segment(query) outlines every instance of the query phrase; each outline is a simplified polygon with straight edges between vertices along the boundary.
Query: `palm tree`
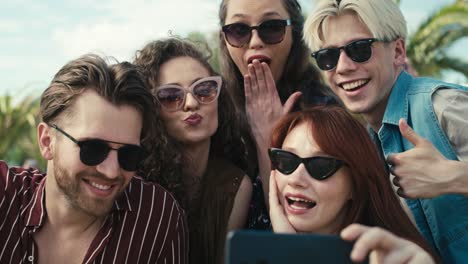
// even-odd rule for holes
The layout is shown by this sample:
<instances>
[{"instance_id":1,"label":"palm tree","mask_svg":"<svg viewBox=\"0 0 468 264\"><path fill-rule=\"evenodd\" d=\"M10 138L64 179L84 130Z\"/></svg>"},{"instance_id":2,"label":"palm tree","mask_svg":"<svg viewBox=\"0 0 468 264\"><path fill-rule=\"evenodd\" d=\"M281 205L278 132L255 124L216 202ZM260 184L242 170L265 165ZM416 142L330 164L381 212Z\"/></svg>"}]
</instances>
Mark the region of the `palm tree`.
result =
<instances>
[{"instance_id":1,"label":"palm tree","mask_svg":"<svg viewBox=\"0 0 468 264\"><path fill-rule=\"evenodd\" d=\"M447 51L456 41L468 36L468 0L458 0L451 4L447 5L427 18L419 27L414 34L411 34L408 38L407 55L414 69L421 75L427 76L440 77L443 70L452 70L464 74L465 77L468 77L468 65L467 61L460 58L453 57L448 55Z\"/></svg>"},{"instance_id":2,"label":"palm tree","mask_svg":"<svg viewBox=\"0 0 468 264\"><path fill-rule=\"evenodd\" d=\"M40 154L37 145L36 127L38 120L39 101L35 98L31 96L27 96L18 103L13 102L13 97L9 95L0 96L0 124L2 128L0 131L0 159L4 159L17 165L21 165L24 159L29 158L33 158L40 161ZM39 164L44 165L44 161Z\"/></svg>"}]
</instances>

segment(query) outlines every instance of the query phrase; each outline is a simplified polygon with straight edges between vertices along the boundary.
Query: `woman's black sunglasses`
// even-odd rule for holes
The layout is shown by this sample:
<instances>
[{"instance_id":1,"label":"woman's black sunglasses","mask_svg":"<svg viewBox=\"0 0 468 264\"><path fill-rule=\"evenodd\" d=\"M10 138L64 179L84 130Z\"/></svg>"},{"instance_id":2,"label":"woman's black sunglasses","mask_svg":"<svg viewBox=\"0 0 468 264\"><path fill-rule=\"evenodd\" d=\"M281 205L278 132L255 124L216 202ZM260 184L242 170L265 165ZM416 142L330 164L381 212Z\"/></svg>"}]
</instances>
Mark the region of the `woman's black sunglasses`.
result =
<instances>
[{"instance_id":1,"label":"woman's black sunglasses","mask_svg":"<svg viewBox=\"0 0 468 264\"><path fill-rule=\"evenodd\" d=\"M382 41L374 38L368 38L366 39L362 39L356 40L347 44L347 45L335 48L324 48L312 53L312 57L314 57L316 61L318 66L321 70L328 71L335 69L337 65L340 55L340 50L344 50L347 56L352 60L356 62L361 63L368 61L372 55L372 43Z\"/></svg>"},{"instance_id":2,"label":"woman's black sunglasses","mask_svg":"<svg viewBox=\"0 0 468 264\"><path fill-rule=\"evenodd\" d=\"M78 140L73 137L61 129L57 125L53 124L49 126L51 126L77 144L80 148L80 159L83 164L90 166L95 166L103 162L106 158L108 154L111 150L116 150L118 153L118 160L121 168L127 171L136 171L140 162L144 159L145 155L144 149L140 146L136 145L119 143L120 142L107 141L99 139ZM114 143L124 145L117 149L110 147L108 143Z\"/></svg>"},{"instance_id":3,"label":"woman's black sunglasses","mask_svg":"<svg viewBox=\"0 0 468 264\"><path fill-rule=\"evenodd\" d=\"M302 158L293 153L281 149L275 148L269 149L269 154L270 158L273 168L284 174L288 175L294 172L301 163L303 163L309 175L315 179L319 180L323 180L333 175L344 163L344 162L335 158L329 157L323 157L319 156L304 158Z\"/></svg>"},{"instance_id":4,"label":"woman's black sunglasses","mask_svg":"<svg viewBox=\"0 0 468 264\"><path fill-rule=\"evenodd\" d=\"M275 44L279 43L283 40L285 33L285 27L291 25L291 20L289 19L284 20L278 19L274 19L272 20L267 20L263 22L257 26L250 26L244 23L235 23L226 25L222 27L226 41L233 47L239 48L250 42L252 35L252 31L253 29L257 30L259 38L266 44Z\"/></svg>"}]
</instances>

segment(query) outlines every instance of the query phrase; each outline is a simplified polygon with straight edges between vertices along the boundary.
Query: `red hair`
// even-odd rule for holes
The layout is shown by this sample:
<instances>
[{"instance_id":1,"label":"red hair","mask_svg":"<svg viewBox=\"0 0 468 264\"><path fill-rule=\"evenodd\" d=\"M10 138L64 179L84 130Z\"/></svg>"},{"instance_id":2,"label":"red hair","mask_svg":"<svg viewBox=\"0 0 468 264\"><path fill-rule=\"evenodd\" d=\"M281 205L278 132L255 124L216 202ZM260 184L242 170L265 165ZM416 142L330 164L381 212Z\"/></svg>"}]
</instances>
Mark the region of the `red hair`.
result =
<instances>
[{"instance_id":1,"label":"red hair","mask_svg":"<svg viewBox=\"0 0 468 264\"><path fill-rule=\"evenodd\" d=\"M310 131L310 135L314 138L321 150L328 154L344 161L349 168L353 189L352 200L349 205L348 212L342 227L343 228L352 223L358 223L370 226L376 226L386 229L398 236L409 240L417 244L438 259L413 224L401 206L400 202L390 184L389 176L385 169L384 162L380 157L377 149L363 125L341 107L335 106L319 106L289 114L280 120L274 128L272 136L272 147L281 148L286 137L292 129L301 124L306 123Z\"/></svg>"}]
</instances>

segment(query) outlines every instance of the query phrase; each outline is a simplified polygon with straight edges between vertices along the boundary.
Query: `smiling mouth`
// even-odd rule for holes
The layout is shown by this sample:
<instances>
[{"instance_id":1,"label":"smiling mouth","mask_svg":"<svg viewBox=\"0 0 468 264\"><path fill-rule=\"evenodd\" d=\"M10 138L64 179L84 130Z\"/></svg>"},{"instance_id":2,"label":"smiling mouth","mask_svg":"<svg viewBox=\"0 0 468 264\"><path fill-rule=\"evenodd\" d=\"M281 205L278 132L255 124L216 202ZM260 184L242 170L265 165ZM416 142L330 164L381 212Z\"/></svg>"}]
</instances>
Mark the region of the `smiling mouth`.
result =
<instances>
[{"instance_id":1,"label":"smiling mouth","mask_svg":"<svg viewBox=\"0 0 468 264\"><path fill-rule=\"evenodd\" d=\"M339 85L340 87L346 91L354 91L359 89L368 83L369 83L370 79L362 79L364 80L359 80L351 82L344 83Z\"/></svg>"},{"instance_id":2,"label":"smiling mouth","mask_svg":"<svg viewBox=\"0 0 468 264\"><path fill-rule=\"evenodd\" d=\"M316 206L316 202L304 199L297 198L293 197L286 197L287 202L290 207L294 209L310 209Z\"/></svg>"},{"instance_id":3,"label":"smiling mouth","mask_svg":"<svg viewBox=\"0 0 468 264\"><path fill-rule=\"evenodd\" d=\"M83 181L87 183L87 184L100 191L107 192L105 191L110 191L116 185L110 185L100 184L87 179L83 179Z\"/></svg>"}]
</instances>

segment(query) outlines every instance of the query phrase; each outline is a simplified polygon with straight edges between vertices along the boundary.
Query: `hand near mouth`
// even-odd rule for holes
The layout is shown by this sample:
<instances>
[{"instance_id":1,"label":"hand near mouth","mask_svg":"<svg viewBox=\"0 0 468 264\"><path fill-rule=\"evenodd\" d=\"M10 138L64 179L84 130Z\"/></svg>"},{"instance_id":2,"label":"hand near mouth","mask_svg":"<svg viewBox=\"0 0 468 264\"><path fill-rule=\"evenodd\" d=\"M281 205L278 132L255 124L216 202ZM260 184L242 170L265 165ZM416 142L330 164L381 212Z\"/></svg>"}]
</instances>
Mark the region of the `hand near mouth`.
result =
<instances>
[{"instance_id":1,"label":"hand near mouth","mask_svg":"<svg viewBox=\"0 0 468 264\"><path fill-rule=\"evenodd\" d=\"M257 145L257 149L259 164L259 172L263 185L265 200L267 200L268 188L268 179L270 168L270 164L268 159L267 150L270 143L270 135L273 126L281 117L290 112L295 104L301 96L300 92L293 93L283 106L280 100L275 82L270 68L266 62L261 62L255 58L252 63L248 65L248 74L244 75L245 103L245 109L248 121L251 127L252 133Z\"/></svg>"},{"instance_id":2,"label":"hand near mouth","mask_svg":"<svg viewBox=\"0 0 468 264\"><path fill-rule=\"evenodd\" d=\"M269 212L273 230L276 233L297 233L296 231L287 218L285 214L284 209L280 202L278 195L276 180L274 171L272 171L270 175L269 184L269 204L270 210Z\"/></svg>"},{"instance_id":3,"label":"hand near mouth","mask_svg":"<svg viewBox=\"0 0 468 264\"><path fill-rule=\"evenodd\" d=\"M301 95L299 91L290 96L283 106L279 97L276 85L271 71L267 63L255 59L252 63L248 65L248 73L244 77L244 83L246 103L246 109L247 117L257 141L260 139L266 143L269 144L268 136L274 123L285 114L289 113Z\"/></svg>"}]
</instances>

